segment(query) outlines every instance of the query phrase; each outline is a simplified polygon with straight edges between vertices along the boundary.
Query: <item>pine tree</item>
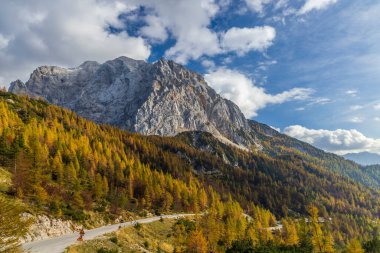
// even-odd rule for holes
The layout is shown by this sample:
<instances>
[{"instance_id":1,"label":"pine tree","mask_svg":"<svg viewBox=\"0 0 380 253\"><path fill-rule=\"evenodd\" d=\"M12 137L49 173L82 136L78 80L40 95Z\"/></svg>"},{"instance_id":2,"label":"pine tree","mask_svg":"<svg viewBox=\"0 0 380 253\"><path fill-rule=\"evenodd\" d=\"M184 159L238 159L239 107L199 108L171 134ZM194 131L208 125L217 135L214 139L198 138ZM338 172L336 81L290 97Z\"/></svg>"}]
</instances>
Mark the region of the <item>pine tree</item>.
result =
<instances>
[{"instance_id":1,"label":"pine tree","mask_svg":"<svg viewBox=\"0 0 380 253\"><path fill-rule=\"evenodd\" d=\"M318 223L318 210L314 205L310 205L308 208L309 216L310 214L311 232L312 234L311 239L314 249L317 252L323 252L323 233L321 228L319 224Z\"/></svg>"},{"instance_id":2,"label":"pine tree","mask_svg":"<svg viewBox=\"0 0 380 253\"><path fill-rule=\"evenodd\" d=\"M331 233L329 231L324 237L324 241L323 250L324 248L323 252L327 253L331 253L335 252L334 243L334 239Z\"/></svg>"},{"instance_id":3,"label":"pine tree","mask_svg":"<svg viewBox=\"0 0 380 253\"><path fill-rule=\"evenodd\" d=\"M200 230L195 230L197 231L193 231L189 236L187 240L187 252L192 253L207 253L207 243L206 239L203 234Z\"/></svg>"},{"instance_id":4,"label":"pine tree","mask_svg":"<svg viewBox=\"0 0 380 253\"><path fill-rule=\"evenodd\" d=\"M299 238L296 227L293 221L285 219L283 220L282 221L284 238L284 242L285 244L290 246L297 245L299 242Z\"/></svg>"},{"instance_id":5,"label":"pine tree","mask_svg":"<svg viewBox=\"0 0 380 253\"><path fill-rule=\"evenodd\" d=\"M61 184L63 183L63 165L62 160L61 153L58 151L55 156L52 162L52 180L53 180Z\"/></svg>"},{"instance_id":6,"label":"pine tree","mask_svg":"<svg viewBox=\"0 0 380 253\"><path fill-rule=\"evenodd\" d=\"M347 243L347 247L346 252L349 253L363 253L365 252L360 243L355 237L354 239L350 240L348 244Z\"/></svg>"},{"instance_id":7,"label":"pine tree","mask_svg":"<svg viewBox=\"0 0 380 253\"><path fill-rule=\"evenodd\" d=\"M100 199L103 197L104 191L103 193L104 187L103 180L101 175L98 173L97 172L95 179L95 187L94 192L95 198L99 200Z\"/></svg>"},{"instance_id":8,"label":"pine tree","mask_svg":"<svg viewBox=\"0 0 380 253\"><path fill-rule=\"evenodd\" d=\"M23 219L20 214L24 211L22 207L14 200L8 199L0 195L0 252L14 252L19 246L19 239L25 235L28 230L32 220Z\"/></svg>"},{"instance_id":9,"label":"pine tree","mask_svg":"<svg viewBox=\"0 0 380 253\"><path fill-rule=\"evenodd\" d=\"M246 233L246 238L251 241L254 246L258 244L259 240L257 233L257 231L253 224L251 223L248 227Z\"/></svg>"},{"instance_id":10,"label":"pine tree","mask_svg":"<svg viewBox=\"0 0 380 253\"><path fill-rule=\"evenodd\" d=\"M200 209L203 210L207 207L208 203L208 199L206 191L203 188L198 191L198 197L199 201Z\"/></svg>"}]
</instances>

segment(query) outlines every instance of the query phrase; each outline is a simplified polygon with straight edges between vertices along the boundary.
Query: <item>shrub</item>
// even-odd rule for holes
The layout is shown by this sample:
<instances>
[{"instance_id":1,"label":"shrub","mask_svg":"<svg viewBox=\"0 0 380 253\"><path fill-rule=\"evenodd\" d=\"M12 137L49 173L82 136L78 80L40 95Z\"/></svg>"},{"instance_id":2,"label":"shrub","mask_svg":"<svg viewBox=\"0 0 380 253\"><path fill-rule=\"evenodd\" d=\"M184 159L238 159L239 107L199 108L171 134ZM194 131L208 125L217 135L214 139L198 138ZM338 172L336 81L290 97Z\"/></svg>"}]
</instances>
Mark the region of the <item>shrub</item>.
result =
<instances>
[{"instance_id":1,"label":"shrub","mask_svg":"<svg viewBox=\"0 0 380 253\"><path fill-rule=\"evenodd\" d=\"M118 253L118 250L114 249L108 249L103 247L103 248L98 249L97 252L98 253Z\"/></svg>"},{"instance_id":2,"label":"shrub","mask_svg":"<svg viewBox=\"0 0 380 253\"><path fill-rule=\"evenodd\" d=\"M134 226L135 229L139 230L143 227L142 226L140 223L136 222Z\"/></svg>"},{"instance_id":3,"label":"shrub","mask_svg":"<svg viewBox=\"0 0 380 253\"><path fill-rule=\"evenodd\" d=\"M110 241L116 244L118 243L118 241L117 237L112 237L111 236Z\"/></svg>"}]
</instances>

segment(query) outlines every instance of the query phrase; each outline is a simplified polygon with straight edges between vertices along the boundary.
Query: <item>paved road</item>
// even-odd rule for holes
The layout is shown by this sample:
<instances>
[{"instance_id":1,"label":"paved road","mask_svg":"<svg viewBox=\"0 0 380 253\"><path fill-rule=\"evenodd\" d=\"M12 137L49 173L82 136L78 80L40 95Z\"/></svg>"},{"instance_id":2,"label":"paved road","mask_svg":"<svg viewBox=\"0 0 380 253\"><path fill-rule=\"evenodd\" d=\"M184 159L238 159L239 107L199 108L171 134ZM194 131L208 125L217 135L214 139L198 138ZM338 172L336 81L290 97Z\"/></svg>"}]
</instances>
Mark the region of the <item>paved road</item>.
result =
<instances>
[{"instance_id":1,"label":"paved road","mask_svg":"<svg viewBox=\"0 0 380 253\"><path fill-rule=\"evenodd\" d=\"M79 236L78 232L69 234L63 236L27 243L22 244L23 249L28 252L39 253L63 253L64 249L73 244L77 242L76 240ZM85 240L89 240L93 239L98 236L115 231L121 226L125 227L133 225L132 222L128 222L117 224L100 227L95 229L87 230L84 232L86 233L84 237ZM139 223L148 223L156 221L160 219L160 215L155 217L136 220ZM170 218L168 219L183 217L188 216L192 216L195 214L174 214L172 215L162 215L163 218Z\"/></svg>"}]
</instances>

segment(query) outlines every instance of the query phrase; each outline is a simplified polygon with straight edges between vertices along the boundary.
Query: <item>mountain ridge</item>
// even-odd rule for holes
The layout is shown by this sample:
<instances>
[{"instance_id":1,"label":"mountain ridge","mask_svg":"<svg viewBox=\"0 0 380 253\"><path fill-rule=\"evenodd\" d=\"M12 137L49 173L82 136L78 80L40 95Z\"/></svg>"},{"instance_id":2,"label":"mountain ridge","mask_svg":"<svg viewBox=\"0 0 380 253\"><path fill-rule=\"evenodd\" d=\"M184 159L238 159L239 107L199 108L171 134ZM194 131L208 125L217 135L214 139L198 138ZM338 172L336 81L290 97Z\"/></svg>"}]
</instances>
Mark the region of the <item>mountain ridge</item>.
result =
<instances>
[{"instance_id":1,"label":"mountain ridge","mask_svg":"<svg viewBox=\"0 0 380 253\"><path fill-rule=\"evenodd\" d=\"M357 153L349 153L342 156L345 158L351 160L355 162L364 166L373 165L379 165L380 163L380 155L378 154L373 153L369 152L361 152Z\"/></svg>"},{"instance_id":2,"label":"mountain ridge","mask_svg":"<svg viewBox=\"0 0 380 253\"><path fill-rule=\"evenodd\" d=\"M100 64L88 61L76 68L66 69L54 66L50 67L43 66L36 69L25 84L18 80L11 83L9 91L16 94L25 94L35 97L41 97L51 103L59 105L75 111L80 115L99 123L111 124L130 131L151 135L173 136L181 132L196 130L210 132L223 141L245 148L250 148L257 145L255 138L250 132L249 123L236 104L220 96L208 85L202 76L176 63L162 59L154 63L134 60L126 57L120 57L113 60Z\"/></svg>"}]
</instances>

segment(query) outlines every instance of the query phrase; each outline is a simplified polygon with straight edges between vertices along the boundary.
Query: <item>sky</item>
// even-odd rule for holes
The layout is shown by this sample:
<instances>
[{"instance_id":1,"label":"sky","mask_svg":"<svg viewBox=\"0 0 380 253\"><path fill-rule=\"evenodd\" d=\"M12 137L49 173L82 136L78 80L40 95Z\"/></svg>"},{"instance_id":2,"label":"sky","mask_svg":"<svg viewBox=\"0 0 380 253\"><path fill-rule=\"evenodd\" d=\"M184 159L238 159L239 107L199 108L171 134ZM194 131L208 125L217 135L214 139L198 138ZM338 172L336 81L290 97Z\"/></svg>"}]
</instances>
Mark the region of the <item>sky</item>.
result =
<instances>
[{"instance_id":1,"label":"sky","mask_svg":"<svg viewBox=\"0 0 380 253\"><path fill-rule=\"evenodd\" d=\"M26 81L33 70L40 65L55 65L65 67L75 67L87 60L102 62L124 55L132 58L153 62L162 57L176 61L204 75L207 83L224 97L236 103L247 117L267 124L291 136L310 143L325 150L340 154L365 151L380 153L380 21L380 1L376 0L171 0L60 0L53 1L38 0L0 0L0 86L8 87L10 82L19 79Z\"/></svg>"}]
</instances>

